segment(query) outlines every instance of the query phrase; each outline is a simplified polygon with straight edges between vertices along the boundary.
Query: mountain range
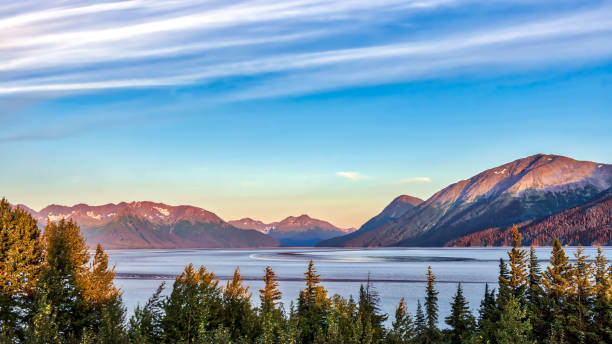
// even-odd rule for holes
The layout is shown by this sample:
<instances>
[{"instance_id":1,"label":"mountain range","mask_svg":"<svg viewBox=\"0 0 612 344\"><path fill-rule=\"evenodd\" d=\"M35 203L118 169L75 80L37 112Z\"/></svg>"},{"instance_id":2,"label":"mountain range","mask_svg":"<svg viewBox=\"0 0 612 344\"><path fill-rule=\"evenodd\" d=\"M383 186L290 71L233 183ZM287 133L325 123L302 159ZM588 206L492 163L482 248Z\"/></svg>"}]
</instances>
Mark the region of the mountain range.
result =
<instances>
[{"instance_id":1,"label":"mountain range","mask_svg":"<svg viewBox=\"0 0 612 344\"><path fill-rule=\"evenodd\" d=\"M395 212L394 217L384 216L385 211L370 220L354 233L321 242L318 246L369 247L384 246L433 246L479 244L504 244L504 241L485 240L479 242L476 238L486 236L473 234L483 231L494 233L502 232L514 224L522 224L521 230L531 235L541 245L551 243L550 235L540 236L540 231L552 232L555 221L572 221L567 218L584 217L584 223L590 223L586 214L599 214L604 217L599 224L587 231L584 226L571 227L572 235L585 238L585 240L574 238L572 242L593 243L587 237L597 238L601 244L611 243L607 235L592 235L593 230L604 234L610 221L609 200L605 194L612 185L612 165L572 159L556 155L537 154L490 169L444 188L428 199L411 207L402 208L403 213ZM393 205L397 198L385 210Z\"/></svg>"},{"instance_id":2,"label":"mountain range","mask_svg":"<svg viewBox=\"0 0 612 344\"><path fill-rule=\"evenodd\" d=\"M109 204L98 206L80 204L73 206L50 205L37 212L23 205L17 205L28 211L38 220L39 224L43 224L47 221L57 221L63 218L73 220L79 225L90 246L100 243L106 248L110 249L159 248L229 248L272 247L280 245L276 239L254 230L247 230L239 229L227 223L212 212L193 206L172 206L161 203L147 202L124 202L117 204Z\"/></svg>"},{"instance_id":3,"label":"mountain range","mask_svg":"<svg viewBox=\"0 0 612 344\"><path fill-rule=\"evenodd\" d=\"M32 214L42 224L63 218L72 219L79 224L90 245L102 243L105 248L242 248L286 246L370 247L385 246L487 246L508 244L509 228L516 224L523 235L525 244L548 245L555 236L567 244L612 244L612 165L586 161L580 161L557 155L537 154L498 166L444 188L426 200L406 195L398 196L378 214L365 223L357 230L339 228L326 221L311 218L307 215L291 216L277 222L267 223L249 218L226 222L212 212L189 205L174 206L151 202L126 202L96 206L81 204L73 206L49 205L38 212L24 205L18 205Z\"/></svg>"},{"instance_id":4,"label":"mountain range","mask_svg":"<svg viewBox=\"0 0 612 344\"><path fill-rule=\"evenodd\" d=\"M344 235L355 230L354 228L345 229L339 228L326 221L314 219L305 214L297 217L290 216L280 221L267 224L250 218L244 218L239 220L229 221L230 224L238 228L247 229L253 229L265 233L278 240L282 246L313 246L324 240Z\"/></svg>"}]
</instances>

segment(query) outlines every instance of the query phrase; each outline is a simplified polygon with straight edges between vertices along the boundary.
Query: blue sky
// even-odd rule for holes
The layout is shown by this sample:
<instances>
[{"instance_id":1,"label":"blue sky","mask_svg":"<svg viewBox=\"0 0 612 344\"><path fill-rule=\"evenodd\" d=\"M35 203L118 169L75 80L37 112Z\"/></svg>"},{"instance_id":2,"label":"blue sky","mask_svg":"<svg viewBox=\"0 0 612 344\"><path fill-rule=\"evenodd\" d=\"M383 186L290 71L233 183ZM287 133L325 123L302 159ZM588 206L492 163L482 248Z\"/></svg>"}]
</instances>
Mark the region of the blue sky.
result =
<instances>
[{"instance_id":1,"label":"blue sky","mask_svg":"<svg viewBox=\"0 0 612 344\"><path fill-rule=\"evenodd\" d=\"M401 193L425 198L456 181L511 160L542 152L607 163L612 161L612 4L604 1L532 1L406 0L352 1L310 0L280 1L45 1L25 1L0 5L0 155L0 193L12 202L40 208L50 203L71 204L147 200L202 206L228 220L247 216L267 221L304 213L344 226L358 226Z\"/></svg>"}]
</instances>

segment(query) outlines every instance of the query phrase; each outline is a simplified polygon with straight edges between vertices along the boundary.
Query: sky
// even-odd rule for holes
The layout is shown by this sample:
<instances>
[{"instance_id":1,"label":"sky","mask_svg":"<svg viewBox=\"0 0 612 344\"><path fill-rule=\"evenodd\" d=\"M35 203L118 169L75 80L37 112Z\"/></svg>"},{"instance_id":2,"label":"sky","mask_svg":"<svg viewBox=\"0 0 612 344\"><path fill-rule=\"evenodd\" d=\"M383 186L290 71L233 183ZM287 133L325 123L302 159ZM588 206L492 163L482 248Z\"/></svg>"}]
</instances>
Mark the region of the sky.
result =
<instances>
[{"instance_id":1,"label":"sky","mask_svg":"<svg viewBox=\"0 0 612 344\"><path fill-rule=\"evenodd\" d=\"M538 153L559 154L582 160L612 163L612 3L605 1L342 0L180 1L146 0L100 1L0 1L0 197L38 209L52 203L69 205L148 200L174 205L191 204L210 210L227 220L249 217L269 222L304 213L344 227L358 227L401 193L426 199L448 185L504 163Z\"/></svg>"}]
</instances>

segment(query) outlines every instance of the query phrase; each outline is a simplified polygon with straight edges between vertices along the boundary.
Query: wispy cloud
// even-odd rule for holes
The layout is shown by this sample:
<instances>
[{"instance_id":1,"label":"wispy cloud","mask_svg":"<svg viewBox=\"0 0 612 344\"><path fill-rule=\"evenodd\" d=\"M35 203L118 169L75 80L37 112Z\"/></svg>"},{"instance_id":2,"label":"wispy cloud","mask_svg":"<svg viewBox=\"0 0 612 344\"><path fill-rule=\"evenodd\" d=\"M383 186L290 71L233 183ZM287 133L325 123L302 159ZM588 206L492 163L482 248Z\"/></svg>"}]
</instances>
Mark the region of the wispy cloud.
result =
<instances>
[{"instance_id":1,"label":"wispy cloud","mask_svg":"<svg viewBox=\"0 0 612 344\"><path fill-rule=\"evenodd\" d=\"M354 171L343 171L339 172L336 172L336 175L343 178L353 181L363 180L364 179L368 179L369 177Z\"/></svg>"},{"instance_id":2,"label":"wispy cloud","mask_svg":"<svg viewBox=\"0 0 612 344\"><path fill-rule=\"evenodd\" d=\"M0 79L0 94L93 92L97 90L128 88L144 88L201 84L245 76L254 77L249 82L236 84L224 99L245 99L309 93L339 88L412 80L456 73L469 73L479 67L486 67L495 72L609 58L612 54L612 8L608 5L584 5L570 11L549 10L541 15L520 19L521 25L501 20L454 27L449 24L435 30L422 22L410 23L416 15L454 8L468 9L472 1L426 0L334 1L330 0L256 1L186 1L180 2L127 0L101 3L90 1L39 9L29 2L9 15L0 13ZM384 35L373 35L389 25L410 24L410 30Z\"/></svg>"},{"instance_id":3,"label":"wispy cloud","mask_svg":"<svg viewBox=\"0 0 612 344\"><path fill-rule=\"evenodd\" d=\"M428 177L414 177L410 178L406 178L399 181L400 184L419 183L428 183L432 180Z\"/></svg>"}]
</instances>

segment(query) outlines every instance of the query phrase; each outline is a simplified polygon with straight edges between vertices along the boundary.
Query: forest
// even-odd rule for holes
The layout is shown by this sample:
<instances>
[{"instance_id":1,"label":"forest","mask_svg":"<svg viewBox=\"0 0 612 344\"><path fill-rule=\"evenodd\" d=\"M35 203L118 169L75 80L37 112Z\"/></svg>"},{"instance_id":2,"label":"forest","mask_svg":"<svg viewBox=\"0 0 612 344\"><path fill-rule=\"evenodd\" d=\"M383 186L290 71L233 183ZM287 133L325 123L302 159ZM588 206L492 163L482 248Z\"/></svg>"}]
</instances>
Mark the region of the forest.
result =
<instances>
[{"instance_id":1,"label":"forest","mask_svg":"<svg viewBox=\"0 0 612 344\"><path fill-rule=\"evenodd\" d=\"M451 314L439 315L439 300L434 271L429 267L426 271L426 298L409 307L403 298L392 315L383 314L379 307L380 299L373 284L369 282L362 285L358 296L329 295L311 260L304 274L304 286L297 299L285 308L280 302L281 294L277 277L269 266L263 272L264 287L256 292L260 302L256 308L251 301L253 296L236 268L233 279L223 284L205 267L187 266L171 286L161 285L145 304L139 305L128 320L120 291L114 284L114 272L107 255L99 244L92 255L77 224L70 220L47 223L42 232L35 220L25 211L2 200L0 204L0 343L280 343L359 343L363 344L440 343L552 343L612 343L612 268L600 248L596 257L588 257L580 247L571 260L558 240L554 239L548 267L541 266L533 250L521 246L522 237L516 226L512 229L508 257L500 260L497 289L486 287L482 300L476 312L472 312L465 298L460 283L451 302ZM165 287L170 288L169 296L161 295ZM442 329L439 320L446 324Z\"/></svg>"}]
</instances>

